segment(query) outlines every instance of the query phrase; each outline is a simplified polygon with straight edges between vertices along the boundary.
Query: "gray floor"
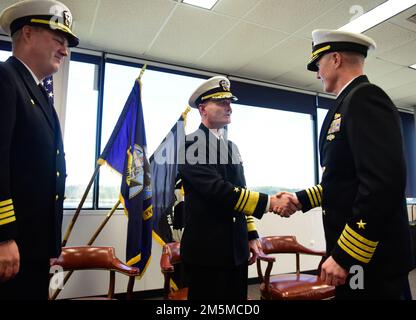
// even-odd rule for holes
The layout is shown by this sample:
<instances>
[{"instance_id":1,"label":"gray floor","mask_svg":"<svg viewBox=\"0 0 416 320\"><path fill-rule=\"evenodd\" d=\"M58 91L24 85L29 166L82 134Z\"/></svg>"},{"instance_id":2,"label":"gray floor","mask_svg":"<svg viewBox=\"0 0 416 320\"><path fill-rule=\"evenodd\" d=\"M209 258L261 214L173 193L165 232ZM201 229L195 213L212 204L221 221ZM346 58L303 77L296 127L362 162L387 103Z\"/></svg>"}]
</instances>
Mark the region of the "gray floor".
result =
<instances>
[{"instance_id":1,"label":"gray floor","mask_svg":"<svg viewBox=\"0 0 416 320\"><path fill-rule=\"evenodd\" d=\"M259 300L260 298L259 289L259 285L257 284L252 284L254 285L249 285L248 290L248 295L251 299L255 300ZM409 275L409 280L412 293L413 300L416 300L416 269L414 269Z\"/></svg>"},{"instance_id":2,"label":"gray floor","mask_svg":"<svg viewBox=\"0 0 416 320\"><path fill-rule=\"evenodd\" d=\"M260 300L259 285L259 284L248 285L248 295L250 299L255 300ZM414 269L409 275L409 280L412 293L413 300L416 300L416 269ZM159 300L164 299L161 297L155 297L147 300Z\"/></svg>"}]
</instances>

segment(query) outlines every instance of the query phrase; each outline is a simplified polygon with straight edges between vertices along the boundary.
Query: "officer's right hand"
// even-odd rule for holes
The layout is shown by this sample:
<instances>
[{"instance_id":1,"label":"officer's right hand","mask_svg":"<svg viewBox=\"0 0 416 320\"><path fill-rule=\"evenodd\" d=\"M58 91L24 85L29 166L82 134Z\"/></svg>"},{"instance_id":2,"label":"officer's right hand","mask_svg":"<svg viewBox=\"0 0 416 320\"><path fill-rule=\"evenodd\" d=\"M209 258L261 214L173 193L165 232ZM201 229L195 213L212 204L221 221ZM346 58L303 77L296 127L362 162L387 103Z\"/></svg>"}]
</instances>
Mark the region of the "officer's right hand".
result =
<instances>
[{"instance_id":1,"label":"officer's right hand","mask_svg":"<svg viewBox=\"0 0 416 320\"><path fill-rule=\"evenodd\" d=\"M20 265L20 257L18 247L14 240L8 240L0 243L0 283L7 281L11 279L18 273Z\"/></svg>"}]
</instances>

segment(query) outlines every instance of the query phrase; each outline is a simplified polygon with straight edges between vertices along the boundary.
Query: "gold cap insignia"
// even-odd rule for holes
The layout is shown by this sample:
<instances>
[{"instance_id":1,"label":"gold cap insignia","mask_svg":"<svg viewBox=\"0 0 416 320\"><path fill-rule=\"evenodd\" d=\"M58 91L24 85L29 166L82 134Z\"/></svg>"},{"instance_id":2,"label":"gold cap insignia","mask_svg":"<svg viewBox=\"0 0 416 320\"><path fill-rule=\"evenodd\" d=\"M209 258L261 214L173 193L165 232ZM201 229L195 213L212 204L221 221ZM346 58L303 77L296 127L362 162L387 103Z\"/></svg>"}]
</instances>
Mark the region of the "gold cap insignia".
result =
<instances>
[{"instance_id":1,"label":"gold cap insignia","mask_svg":"<svg viewBox=\"0 0 416 320\"><path fill-rule=\"evenodd\" d=\"M68 11L64 11L62 12L63 18L63 23L66 27L70 28L72 23L72 18L69 12Z\"/></svg>"},{"instance_id":2,"label":"gold cap insignia","mask_svg":"<svg viewBox=\"0 0 416 320\"><path fill-rule=\"evenodd\" d=\"M220 83L219 83L223 90L229 92L230 90L230 83L225 80L221 80Z\"/></svg>"}]
</instances>

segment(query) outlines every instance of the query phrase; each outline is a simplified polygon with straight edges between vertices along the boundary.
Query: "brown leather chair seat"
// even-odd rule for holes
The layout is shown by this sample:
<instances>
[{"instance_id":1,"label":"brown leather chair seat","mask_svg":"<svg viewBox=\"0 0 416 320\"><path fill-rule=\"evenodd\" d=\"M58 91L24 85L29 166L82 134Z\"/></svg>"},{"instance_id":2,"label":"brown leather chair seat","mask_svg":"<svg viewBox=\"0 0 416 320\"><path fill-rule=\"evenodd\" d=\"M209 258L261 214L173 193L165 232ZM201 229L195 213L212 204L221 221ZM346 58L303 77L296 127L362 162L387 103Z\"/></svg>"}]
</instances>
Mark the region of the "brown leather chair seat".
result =
<instances>
[{"instance_id":1,"label":"brown leather chair seat","mask_svg":"<svg viewBox=\"0 0 416 320\"><path fill-rule=\"evenodd\" d=\"M334 297L335 293L335 287L324 284L316 275L300 273L300 254L314 255L324 257L326 252L313 250L303 246L297 242L296 237L292 236L272 236L261 238L262 245L264 254L260 255L257 260L257 267L259 279L261 283L260 286L261 299L268 300L315 300L330 299ZM296 268L295 273L271 275L271 271L276 258L272 254L296 254ZM268 263L266 271L264 275L261 266L261 260ZM315 273L320 275L320 266L323 261L323 257Z\"/></svg>"},{"instance_id":2,"label":"brown leather chair seat","mask_svg":"<svg viewBox=\"0 0 416 320\"><path fill-rule=\"evenodd\" d=\"M272 276L270 278L269 291L264 288L265 284L263 282L260 286L260 290L262 294L268 292L266 297L262 297L262 299L287 300L320 300L332 298L334 295L334 288L321 282L316 275L302 274L284 274Z\"/></svg>"}]
</instances>

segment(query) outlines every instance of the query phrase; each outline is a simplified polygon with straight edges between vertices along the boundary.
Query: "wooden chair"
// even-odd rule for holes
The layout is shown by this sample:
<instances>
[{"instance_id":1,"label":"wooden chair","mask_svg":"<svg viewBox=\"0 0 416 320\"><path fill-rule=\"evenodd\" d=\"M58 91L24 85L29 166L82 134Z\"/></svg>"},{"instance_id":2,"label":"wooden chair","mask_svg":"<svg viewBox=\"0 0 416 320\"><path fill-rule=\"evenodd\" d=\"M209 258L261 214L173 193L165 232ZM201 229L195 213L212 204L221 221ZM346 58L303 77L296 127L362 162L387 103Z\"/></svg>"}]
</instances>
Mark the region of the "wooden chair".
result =
<instances>
[{"instance_id":1,"label":"wooden chair","mask_svg":"<svg viewBox=\"0 0 416 320\"><path fill-rule=\"evenodd\" d=\"M140 271L138 268L129 266L122 262L116 257L114 247L81 246L76 247L63 247L61 255L51 266L58 266L62 267L63 271L88 270L108 270L110 276L108 293L106 299L114 299L115 281L115 273L117 272L129 277L126 299L131 299L134 285L135 277L140 275ZM93 298L85 298L88 299L95 299Z\"/></svg>"},{"instance_id":2,"label":"wooden chair","mask_svg":"<svg viewBox=\"0 0 416 320\"><path fill-rule=\"evenodd\" d=\"M187 300L188 288L173 288L172 283L172 276L175 270L175 265L177 266L181 263L180 250L180 242L174 242L170 243L166 243L163 247L160 263L161 271L164 276L164 300Z\"/></svg>"},{"instance_id":3,"label":"wooden chair","mask_svg":"<svg viewBox=\"0 0 416 320\"><path fill-rule=\"evenodd\" d=\"M298 243L295 236L272 236L261 238L264 255L261 255L257 260L257 268L259 280L261 281L260 290L262 300L320 300L333 298L335 294L335 287L324 284L319 278L320 267L323 262L323 257L317 269L317 275L304 274L300 273L300 254L315 255L324 257L326 252L312 250L305 247ZM273 265L277 259L269 254L284 254L296 254L296 273L288 274L270 275ZM268 262L264 277L261 267L261 261Z\"/></svg>"}]
</instances>

